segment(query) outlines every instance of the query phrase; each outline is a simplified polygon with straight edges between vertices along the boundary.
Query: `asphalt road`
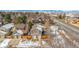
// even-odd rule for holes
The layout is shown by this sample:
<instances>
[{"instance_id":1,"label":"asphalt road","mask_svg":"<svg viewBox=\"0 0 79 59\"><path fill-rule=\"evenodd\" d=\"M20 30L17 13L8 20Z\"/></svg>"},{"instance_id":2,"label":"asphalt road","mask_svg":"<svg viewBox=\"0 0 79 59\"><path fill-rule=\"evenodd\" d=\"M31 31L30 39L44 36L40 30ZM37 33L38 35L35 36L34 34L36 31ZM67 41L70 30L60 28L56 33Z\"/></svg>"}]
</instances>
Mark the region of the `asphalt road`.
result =
<instances>
[{"instance_id":1,"label":"asphalt road","mask_svg":"<svg viewBox=\"0 0 79 59\"><path fill-rule=\"evenodd\" d=\"M61 29L65 31L69 38L68 38L65 40L73 44L71 45L74 45L74 47L79 47L79 29L77 28L73 28L75 27L68 25L70 24L66 24L60 21L55 19L54 21L56 22L56 26L57 24ZM66 38L65 36L64 38Z\"/></svg>"}]
</instances>

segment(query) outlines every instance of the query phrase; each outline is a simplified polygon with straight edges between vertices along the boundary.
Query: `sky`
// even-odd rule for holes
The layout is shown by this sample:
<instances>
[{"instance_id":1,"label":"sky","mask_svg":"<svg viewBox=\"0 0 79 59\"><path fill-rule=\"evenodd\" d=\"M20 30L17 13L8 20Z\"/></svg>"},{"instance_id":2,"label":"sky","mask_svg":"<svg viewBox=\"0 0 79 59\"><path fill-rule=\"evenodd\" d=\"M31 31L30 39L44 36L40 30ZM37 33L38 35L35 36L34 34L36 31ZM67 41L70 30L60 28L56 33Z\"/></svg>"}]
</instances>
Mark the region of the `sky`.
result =
<instances>
[{"instance_id":1,"label":"sky","mask_svg":"<svg viewBox=\"0 0 79 59\"><path fill-rule=\"evenodd\" d=\"M44 10L42 9L47 10L79 10L79 0L0 0L0 9L3 10L1 9L6 10L4 9L10 10L14 10L16 9L19 10L17 9L22 10Z\"/></svg>"}]
</instances>

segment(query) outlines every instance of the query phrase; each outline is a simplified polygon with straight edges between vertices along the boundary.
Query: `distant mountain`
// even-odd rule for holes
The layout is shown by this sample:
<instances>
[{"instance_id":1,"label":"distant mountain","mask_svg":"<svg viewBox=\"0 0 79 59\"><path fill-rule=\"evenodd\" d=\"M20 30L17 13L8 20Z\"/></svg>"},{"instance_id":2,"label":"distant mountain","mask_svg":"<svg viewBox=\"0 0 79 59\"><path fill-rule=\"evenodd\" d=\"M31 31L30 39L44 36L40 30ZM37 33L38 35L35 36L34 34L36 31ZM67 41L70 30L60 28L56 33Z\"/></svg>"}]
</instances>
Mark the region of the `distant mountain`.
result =
<instances>
[{"instance_id":1,"label":"distant mountain","mask_svg":"<svg viewBox=\"0 0 79 59\"><path fill-rule=\"evenodd\" d=\"M0 12L65 12L62 10L0 10Z\"/></svg>"},{"instance_id":2,"label":"distant mountain","mask_svg":"<svg viewBox=\"0 0 79 59\"><path fill-rule=\"evenodd\" d=\"M61 12L68 13L79 13L79 10L0 10L0 12L49 12L53 13L54 12L58 12L63 13Z\"/></svg>"},{"instance_id":3,"label":"distant mountain","mask_svg":"<svg viewBox=\"0 0 79 59\"><path fill-rule=\"evenodd\" d=\"M70 11L64 11L67 13L78 14L79 14L79 10L74 10Z\"/></svg>"}]
</instances>

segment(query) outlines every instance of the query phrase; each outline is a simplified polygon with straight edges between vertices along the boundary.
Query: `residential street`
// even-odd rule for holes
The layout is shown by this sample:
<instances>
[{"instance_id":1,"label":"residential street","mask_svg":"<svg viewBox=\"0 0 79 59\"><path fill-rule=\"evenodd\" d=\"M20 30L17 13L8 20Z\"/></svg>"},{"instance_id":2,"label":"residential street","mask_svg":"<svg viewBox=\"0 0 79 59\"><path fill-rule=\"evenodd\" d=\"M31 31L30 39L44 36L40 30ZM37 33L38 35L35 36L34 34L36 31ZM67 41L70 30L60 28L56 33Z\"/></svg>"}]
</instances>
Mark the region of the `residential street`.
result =
<instances>
[{"instance_id":1,"label":"residential street","mask_svg":"<svg viewBox=\"0 0 79 59\"><path fill-rule=\"evenodd\" d=\"M1 12L0 15L0 48L79 48L79 28L69 24L73 24L78 25L79 21L78 17L74 16L75 17L68 16L66 13L60 12L61 13L57 12L52 12L50 13L46 12L48 13L42 12Z\"/></svg>"}]
</instances>

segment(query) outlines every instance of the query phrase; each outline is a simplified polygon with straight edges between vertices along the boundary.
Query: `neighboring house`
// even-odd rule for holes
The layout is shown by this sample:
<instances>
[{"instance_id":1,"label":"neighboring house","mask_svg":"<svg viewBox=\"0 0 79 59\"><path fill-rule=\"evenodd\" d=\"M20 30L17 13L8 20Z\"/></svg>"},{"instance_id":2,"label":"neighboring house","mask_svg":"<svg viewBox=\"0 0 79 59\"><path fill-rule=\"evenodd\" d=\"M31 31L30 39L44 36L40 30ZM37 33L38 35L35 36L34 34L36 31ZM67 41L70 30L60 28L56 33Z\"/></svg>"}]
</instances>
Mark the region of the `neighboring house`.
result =
<instances>
[{"instance_id":1,"label":"neighboring house","mask_svg":"<svg viewBox=\"0 0 79 59\"><path fill-rule=\"evenodd\" d=\"M43 28L45 27L40 24L35 24L32 28L30 33L34 35L41 35L43 30Z\"/></svg>"},{"instance_id":2,"label":"neighboring house","mask_svg":"<svg viewBox=\"0 0 79 59\"><path fill-rule=\"evenodd\" d=\"M28 32L28 26L26 24L20 23L22 24L19 24L15 27L18 29L22 30L22 31L24 34Z\"/></svg>"},{"instance_id":3,"label":"neighboring house","mask_svg":"<svg viewBox=\"0 0 79 59\"><path fill-rule=\"evenodd\" d=\"M59 27L57 26L50 26L49 31L50 34L56 34L56 33L59 29Z\"/></svg>"},{"instance_id":4,"label":"neighboring house","mask_svg":"<svg viewBox=\"0 0 79 59\"><path fill-rule=\"evenodd\" d=\"M13 23L9 23L9 24L4 25L0 27L0 35L5 35L9 32L12 27L14 27L14 24Z\"/></svg>"},{"instance_id":5,"label":"neighboring house","mask_svg":"<svg viewBox=\"0 0 79 59\"><path fill-rule=\"evenodd\" d=\"M22 30L16 30L16 32L12 35L18 36L23 35L23 34Z\"/></svg>"}]
</instances>

